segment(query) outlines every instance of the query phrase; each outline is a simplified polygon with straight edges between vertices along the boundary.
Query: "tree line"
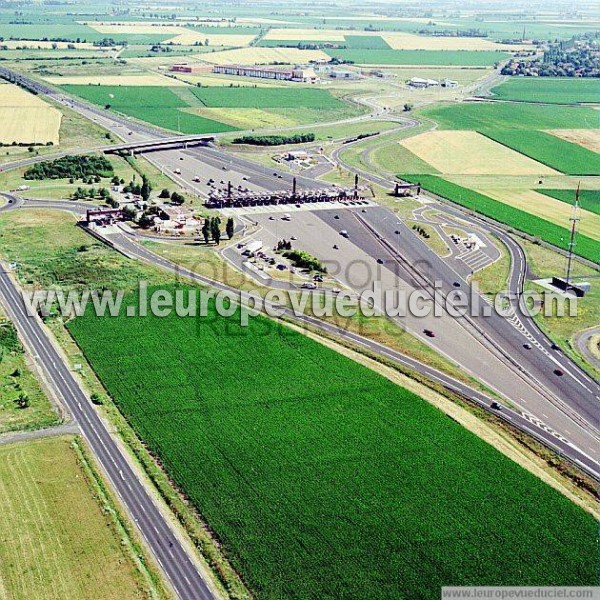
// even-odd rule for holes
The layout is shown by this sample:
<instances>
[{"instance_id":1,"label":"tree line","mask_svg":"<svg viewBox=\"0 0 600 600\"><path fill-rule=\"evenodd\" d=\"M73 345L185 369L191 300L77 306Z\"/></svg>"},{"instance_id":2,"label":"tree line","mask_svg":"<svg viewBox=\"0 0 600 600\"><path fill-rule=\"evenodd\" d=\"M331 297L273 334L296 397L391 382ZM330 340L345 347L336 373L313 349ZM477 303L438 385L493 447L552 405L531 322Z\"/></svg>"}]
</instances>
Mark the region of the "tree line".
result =
<instances>
[{"instance_id":1,"label":"tree line","mask_svg":"<svg viewBox=\"0 0 600 600\"><path fill-rule=\"evenodd\" d=\"M248 135L236 138L233 141L234 144L242 144L264 146L271 146L291 144L296 144L314 142L316 138L314 133L304 133L285 136L284 135L262 136L258 136Z\"/></svg>"}]
</instances>

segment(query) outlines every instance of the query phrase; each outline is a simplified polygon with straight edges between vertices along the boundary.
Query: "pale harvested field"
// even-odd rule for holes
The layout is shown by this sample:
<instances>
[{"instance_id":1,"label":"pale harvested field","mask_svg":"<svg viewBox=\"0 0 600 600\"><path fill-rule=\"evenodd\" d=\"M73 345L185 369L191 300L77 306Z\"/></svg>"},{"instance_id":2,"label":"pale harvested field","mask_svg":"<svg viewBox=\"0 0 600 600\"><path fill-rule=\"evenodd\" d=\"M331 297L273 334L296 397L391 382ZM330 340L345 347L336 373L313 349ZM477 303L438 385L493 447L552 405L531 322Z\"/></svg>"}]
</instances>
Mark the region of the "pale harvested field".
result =
<instances>
[{"instance_id":1,"label":"pale harvested field","mask_svg":"<svg viewBox=\"0 0 600 600\"><path fill-rule=\"evenodd\" d=\"M382 32L381 36L388 44L392 49L407 50L507 50L513 52L522 48L528 48L528 46L512 45L505 45L493 42L482 38L454 37L443 37L421 36L413 34L401 32Z\"/></svg>"},{"instance_id":2,"label":"pale harvested field","mask_svg":"<svg viewBox=\"0 0 600 600\"><path fill-rule=\"evenodd\" d=\"M161 86L168 87L187 86L186 82L170 77L165 77L158 74L150 74L148 75L122 76L102 76L104 75L50 77L46 77L45 80L55 85L90 85L129 86Z\"/></svg>"},{"instance_id":3,"label":"pale harvested field","mask_svg":"<svg viewBox=\"0 0 600 600\"><path fill-rule=\"evenodd\" d=\"M538 189L575 189L579 183L582 190L600 190L600 177L596 176L569 176L561 174L544 176L540 185L538 176L526 175L455 175L445 176L446 179L463 187L474 189L501 188L509 190Z\"/></svg>"},{"instance_id":4,"label":"pale harvested field","mask_svg":"<svg viewBox=\"0 0 600 600\"><path fill-rule=\"evenodd\" d=\"M59 131L62 117L62 113L42 100L37 96L29 93L16 85L8 84L0 84L0 143L6 144L19 143L33 143L44 144L51 141L54 145L59 145Z\"/></svg>"},{"instance_id":5,"label":"pale harvested field","mask_svg":"<svg viewBox=\"0 0 600 600\"><path fill-rule=\"evenodd\" d=\"M96 22L86 22L85 24L90 27L103 34L144 34L151 35L155 34L166 35L172 35L174 36L186 31L185 27L177 25L165 24L158 23L154 24L145 22L108 22L104 23Z\"/></svg>"},{"instance_id":6,"label":"pale harvested field","mask_svg":"<svg viewBox=\"0 0 600 600\"><path fill-rule=\"evenodd\" d=\"M68 438L49 438L0 447L0 495L3 501L0 516L0 598L31 600L91 598L98 600L140 599L148 597L140 585L138 576L132 560L121 545L119 537L112 528L111 518L101 509Z\"/></svg>"},{"instance_id":7,"label":"pale harvested field","mask_svg":"<svg viewBox=\"0 0 600 600\"><path fill-rule=\"evenodd\" d=\"M272 128L292 127L298 124L298 122L284 116L259 109L247 108L195 108L187 111L208 118L222 122L241 129Z\"/></svg>"},{"instance_id":8,"label":"pale harvested field","mask_svg":"<svg viewBox=\"0 0 600 600\"><path fill-rule=\"evenodd\" d=\"M280 40L284 41L288 40L319 41L345 41L345 35L373 35L363 31L357 31L330 29L288 28L272 28L264 37L265 40Z\"/></svg>"},{"instance_id":9,"label":"pale harvested field","mask_svg":"<svg viewBox=\"0 0 600 600\"><path fill-rule=\"evenodd\" d=\"M504 188L482 188L475 190L489 197L542 218L558 225L568 228L570 224L569 219L572 213L572 207L566 203L552 198L533 190L512 190ZM579 231L585 235L596 240L600 240L600 215L581 209L581 220L579 224Z\"/></svg>"},{"instance_id":10,"label":"pale harvested field","mask_svg":"<svg viewBox=\"0 0 600 600\"><path fill-rule=\"evenodd\" d=\"M554 170L536 161L518 153L474 131L431 131L406 139L399 143L443 174L470 174L474 175L483 174L516 175L533 174L537 175L548 174L557 174Z\"/></svg>"},{"instance_id":11,"label":"pale harvested field","mask_svg":"<svg viewBox=\"0 0 600 600\"><path fill-rule=\"evenodd\" d=\"M233 77L223 76L216 74L199 74L173 73L174 76L181 81L196 85L200 83L202 87L220 87L233 85L243 87L282 87L285 82L268 80L262 80L258 78L240 77Z\"/></svg>"},{"instance_id":12,"label":"pale harvested field","mask_svg":"<svg viewBox=\"0 0 600 600\"><path fill-rule=\"evenodd\" d=\"M59 42L28 40L5 40L0 43L1 46L5 46L10 50L26 48L29 49L52 49L56 46L57 49L67 49L67 47L71 45L78 49L95 50L99 52L102 50L98 47L94 47L92 43L81 43Z\"/></svg>"},{"instance_id":13,"label":"pale harvested field","mask_svg":"<svg viewBox=\"0 0 600 600\"><path fill-rule=\"evenodd\" d=\"M197 32L180 25L173 25L132 22L120 23L97 23L91 22L86 24L100 33L109 35L130 34L138 34L151 35L155 34L173 36L165 42L180 45L192 45L196 42L204 43L207 38L210 46L246 46L256 37L252 35L236 34L228 35Z\"/></svg>"},{"instance_id":14,"label":"pale harvested field","mask_svg":"<svg viewBox=\"0 0 600 600\"><path fill-rule=\"evenodd\" d=\"M600 154L600 129L593 130L583 129L560 129L556 130L548 130L549 133L569 142L577 144L595 152Z\"/></svg>"},{"instance_id":15,"label":"pale harvested field","mask_svg":"<svg viewBox=\"0 0 600 600\"><path fill-rule=\"evenodd\" d=\"M196 42L201 42L204 44L207 38L209 41L209 46L246 47L254 40L255 36L251 35L237 34L221 34L201 33L188 30L180 32L180 34L166 41L179 45L192 45Z\"/></svg>"},{"instance_id":16,"label":"pale harvested field","mask_svg":"<svg viewBox=\"0 0 600 600\"><path fill-rule=\"evenodd\" d=\"M302 50L295 48L281 48L252 47L247 48L211 53L202 54L202 60L214 64L259 64L268 65L273 63L298 64L308 63L313 60L329 60L329 57L324 53L318 50Z\"/></svg>"}]
</instances>

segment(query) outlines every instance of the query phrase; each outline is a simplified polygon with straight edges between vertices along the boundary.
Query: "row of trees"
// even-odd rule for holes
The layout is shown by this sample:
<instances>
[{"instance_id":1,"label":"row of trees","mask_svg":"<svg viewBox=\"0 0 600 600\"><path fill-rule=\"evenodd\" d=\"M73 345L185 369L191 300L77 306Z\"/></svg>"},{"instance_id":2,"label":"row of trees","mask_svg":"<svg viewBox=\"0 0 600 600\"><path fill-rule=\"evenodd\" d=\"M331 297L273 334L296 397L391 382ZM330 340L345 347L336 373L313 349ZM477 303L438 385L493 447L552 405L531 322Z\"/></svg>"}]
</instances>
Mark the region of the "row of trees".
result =
<instances>
[{"instance_id":1,"label":"row of trees","mask_svg":"<svg viewBox=\"0 0 600 600\"><path fill-rule=\"evenodd\" d=\"M207 245L211 240L217 245L219 245L221 238L221 218L217 216L210 218L206 218L201 231L205 242ZM233 218L229 217L226 222L226 234L229 240L233 238L234 230L234 222Z\"/></svg>"},{"instance_id":2,"label":"row of trees","mask_svg":"<svg viewBox=\"0 0 600 600\"><path fill-rule=\"evenodd\" d=\"M316 138L314 133L304 133L285 136L284 135L264 136L257 136L249 135L236 138L233 141L234 144L243 144L263 146L270 146L306 143L314 142Z\"/></svg>"},{"instance_id":3,"label":"row of trees","mask_svg":"<svg viewBox=\"0 0 600 600\"><path fill-rule=\"evenodd\" d=\"M94 199L98 197L107 201L112 198L108 189L103 187L97 189L93 187L86 189L79 186L72 195L73 200L77 200Z\"/></svg>"}]
</instances>

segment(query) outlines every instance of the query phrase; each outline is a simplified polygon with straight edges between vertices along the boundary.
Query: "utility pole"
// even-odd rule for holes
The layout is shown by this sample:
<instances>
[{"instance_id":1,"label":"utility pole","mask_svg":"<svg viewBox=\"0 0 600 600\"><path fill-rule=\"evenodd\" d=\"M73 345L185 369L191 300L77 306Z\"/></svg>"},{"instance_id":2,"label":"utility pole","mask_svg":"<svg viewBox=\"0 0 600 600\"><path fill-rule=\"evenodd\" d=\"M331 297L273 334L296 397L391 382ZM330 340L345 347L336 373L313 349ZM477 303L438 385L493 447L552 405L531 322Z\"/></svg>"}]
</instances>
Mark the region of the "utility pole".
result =
<instances>
[{"instance_id":1,"label":"utility pole","mask_svg":"<svg viewBox=\"0 0 600 600\"><path fill-rule=\"evenodd\" d=\"M570 238L568 246L568 254L566 278L566 289L565 291L569 289L571 282L572 261L573 257L574 248L576 244L575 240L577 231L577 225L580 220L580 208L579 203L580 183L579 181L577 188L575 202L570 220L571 222L571 227Z\"/></svg>"}]
</instances>

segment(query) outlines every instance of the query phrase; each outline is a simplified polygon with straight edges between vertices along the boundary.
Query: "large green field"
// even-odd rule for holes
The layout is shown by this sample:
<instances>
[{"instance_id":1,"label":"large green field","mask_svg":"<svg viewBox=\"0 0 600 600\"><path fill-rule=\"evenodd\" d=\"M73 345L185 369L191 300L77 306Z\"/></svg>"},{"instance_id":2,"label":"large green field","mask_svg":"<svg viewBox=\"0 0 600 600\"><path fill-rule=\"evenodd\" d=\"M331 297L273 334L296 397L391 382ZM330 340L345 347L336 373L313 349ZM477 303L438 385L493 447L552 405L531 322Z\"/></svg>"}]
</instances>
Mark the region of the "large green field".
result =
<instances>
[{"instance_id":1,"label":"large green field","mask_svg":"<svg viewBox=\"0 0 600 600\"><path fill-rule=\"evenodd\" d=\"M534 130L523 130L507 129L505 130L486 130L482 132L494 140L563 173L571 175L600 175L600 155L579 145L568 142L546 132Z\"/></svg>"},{"instance_id":2,"label":"large green field","mask_svg":"<svg viewBox=\"0 0 600 600\"><path fill-rule=\"evenodd\" d=\"M174 36L161 34L159 27L156 34L122 34L114 35L100 33L91 27L74 22L70 23L46 22L42 23L1 23L0 34L4 39L31 40L55 40L92 43L107 38L112 38L119 42L125 42L129 44L148 44L162 42Z\"/></svg>"},{"instance_id":3,"label":"large green field","mask_svg":"<svg viewBox=\"0 0 600 600\"><path fill-rule=\"evenodd\" d=\"M410 175L402 173L401 178L415 183L420 182L423 187L431 192L489 217L561 248L566 248L566 241L569 235L568 230L551 222L474 191L455 184L435 175L419 174ZM579 233L575 252L579 255L597 263L600 255L600 242Z\"/></svg>"},{"instance_id":4,"label":"large green field","mask_svg":"<svg viewBox=\"0 0 600 600\"><path fill-rule=\"evenodd\" d=\"M130 87L120 86L66 85L62 87L68 92L102 106L110 105L111 109L169 130L190 134L215 133L235 130L235 128L220 122L186 112L181 109L189 108L188 104L169 88L157 86L134 86Z\"/></svg>"},{"instance_id":5,"label":"large green field","mask_svg":"<svg viewBox=\"0 0 600 600\"><path fill-rule=\"evenodd\" d=\"M358 64L405 65L490 66L497 62L509 58L509 54L496 51L447 51L425 50L405 50L360 48L350 49L324 49L329 56Z\"/></svg>"},{"instance_id":6,"label":"large green field","mask_svg":"<svg viewBox=\"0 0 600 600\"><path fill-rule=\"evenodd\" d=\"M243 111L256 109L294 118L299 123L326 122L360 115L361 109L339 100L327 90L304 87L234 87L224 86L188 87L130 86L64 85L65 90L102 106L110 105L111 109L167 129L184 133L218 133L228 131L237 131L237 127L192 112L206 108L239 109Z\"/></svg>"},{"instance_id":7,"label":"large green field","mask_svg":"<svg viewBox=\"0 0 600 600\"><path fill-rule=\"evenodd\" d=\"M441 585L593 585L596 581L595 541L598 527L591 516L417 396L347 358L282 325L258 317L243 329L236 320L217 317L212 309L207 318L149 317L98 318L90 313L69 323L70 331L127 419L202 515L257 598L439 598Z\"/></svg>"},{"instance_id":8,"label":"large green field","mask_svg":"<svg viewBox=\"0 0 600 600\"><path fill-rule=\"evenodd\" d=\"M600 190L580 190L579 197L581 208L600 215ZM576 191L575 189L540 189L539 192L546 195L572 205L575 203Z\"/></svg>"},{"instance_id":9,"label":"large green field","mask_svg":"<svg viewBox=\"0 0 600 600\"><path fill-rule=\"evenodd\" d=\"M556 106L502 103L463 103L452 104L423 109L421 113L437 122L441 129L475 130L479 131L507 129L597 129L599 121L598 111L585 107Z\"/></svg>"},{"instance_id":10,"label":"large green field","mask_svg":"<svg viewBox=\"0 0 600 600\"><path fill-rule=\"evenodd\" d=\"M499 99L523 102L562 104L591 103L598 103L600 96L600 80L592 78L562 78L538 77L532 78L512 77L492 89L493 94Z\"/></svg>"},{"instance_id":11,"label":"large green field","mask_svg":"<svg viewBox=\"0 0 600 600\"><path fill-rule=\"evenodd\" d=\"M251 87L215 87L192 88L192 91L202 104L208 107L239 108L306 108L318 110L339 110L345 107L344 103L333 96L327 90L311 88L279 87L263 87L259 88Z\"/></svg>"}]
</instances>

